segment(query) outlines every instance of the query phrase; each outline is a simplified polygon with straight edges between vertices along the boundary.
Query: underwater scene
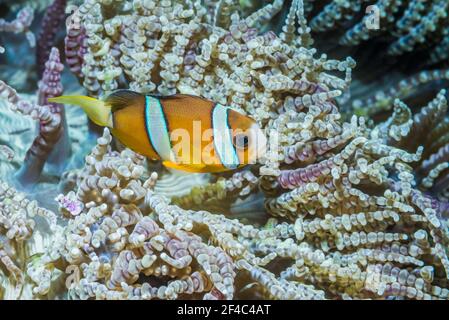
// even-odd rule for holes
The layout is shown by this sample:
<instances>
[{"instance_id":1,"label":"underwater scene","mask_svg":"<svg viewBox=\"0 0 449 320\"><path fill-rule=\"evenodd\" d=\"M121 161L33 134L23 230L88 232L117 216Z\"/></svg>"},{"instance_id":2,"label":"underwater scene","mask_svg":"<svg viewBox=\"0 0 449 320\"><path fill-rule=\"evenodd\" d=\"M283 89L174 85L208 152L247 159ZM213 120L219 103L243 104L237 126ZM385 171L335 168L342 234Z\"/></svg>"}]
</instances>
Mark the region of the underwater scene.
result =
<instances>
[{"instance_id":1,"label":"underwater scene","mask_svg":"<svg viewBox=\"0 0 449 320\"><path fill-rule=\"evenodd\" d=\"M448 104L449 72L449 0L0 0L0 300L202 300L343 300L358 299L389 300L449 299L449 126Z\"/></svg>"}]
</instances>

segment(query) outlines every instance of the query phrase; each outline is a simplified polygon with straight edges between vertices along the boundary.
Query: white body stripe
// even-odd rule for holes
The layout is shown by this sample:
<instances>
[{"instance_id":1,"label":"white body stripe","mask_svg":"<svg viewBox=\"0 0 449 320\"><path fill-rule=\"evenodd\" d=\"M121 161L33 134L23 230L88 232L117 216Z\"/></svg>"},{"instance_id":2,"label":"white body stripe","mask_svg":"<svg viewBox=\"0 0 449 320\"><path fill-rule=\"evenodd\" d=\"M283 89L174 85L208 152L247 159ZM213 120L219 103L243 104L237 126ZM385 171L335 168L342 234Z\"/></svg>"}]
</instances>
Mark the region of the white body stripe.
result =
<instances>
[{"instance_id":1,"label":"white body stripe","mask_svg":"<svg viewBox=\"0 0 449 320\"><path fill-rule=\"evenodd\" d=\"M155 150L161 158L163 160L167 160L175 162L175 157L172 150L170 140L168 129L166 121L162 107L160 101L156 98L150 96L146 96L145 111L145 116L146 126L151 143Z\"/></svg>"},{"instance_id":2,"label":"white body stripe","mask_svg":"<svg viewBox=\"0 0 449 320\"><path fill-rule=\"evenodd\" d=\"M213 128L214 144L215 150L224 166L229 169L233 169L237 168L239 164L239 160L232 142L232 138L230 130L228 123L228 108L225 107L219 104L216 104L213 110L212 115L212 124Z\"/></svg>"}]
</instances>

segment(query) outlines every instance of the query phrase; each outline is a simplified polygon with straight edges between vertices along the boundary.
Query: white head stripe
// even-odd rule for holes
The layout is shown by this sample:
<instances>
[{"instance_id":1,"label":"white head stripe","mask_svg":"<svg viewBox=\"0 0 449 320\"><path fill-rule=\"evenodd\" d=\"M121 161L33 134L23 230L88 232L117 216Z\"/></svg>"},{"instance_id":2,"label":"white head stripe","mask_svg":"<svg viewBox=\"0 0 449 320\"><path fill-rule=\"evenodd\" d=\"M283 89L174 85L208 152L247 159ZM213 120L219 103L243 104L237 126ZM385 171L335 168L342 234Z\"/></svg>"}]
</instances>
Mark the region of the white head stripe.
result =
<instances>
[{"instance_id":1,"label":"white head stripe","mask_svg":"<svg viewBox=\"0 0 449 320\"><path fill-rule=\"evenodd\" d=\"M239 164L239 160L232 142L232 138L230 130L228 123L228 108L225 107L219 104L216 104L212 112L212 121L214 140L214 146L222 164L229 169L233 169L237 168Z\"/></svg>"},{"instance_id":2,"label":"white head stripe","mask_svg":"<svg viewBox=\"0 0 449 320\"><path fill-rule=\"evenodd\" d=\"M152 145L162 160L169 160L175 163L175 158L172 151L170 139L167 125L164 113L160 101L156 98L150 96L146 96L145 113L145 119L146 123L147 133L150 139Z\"/></svg>"}]
</instances>

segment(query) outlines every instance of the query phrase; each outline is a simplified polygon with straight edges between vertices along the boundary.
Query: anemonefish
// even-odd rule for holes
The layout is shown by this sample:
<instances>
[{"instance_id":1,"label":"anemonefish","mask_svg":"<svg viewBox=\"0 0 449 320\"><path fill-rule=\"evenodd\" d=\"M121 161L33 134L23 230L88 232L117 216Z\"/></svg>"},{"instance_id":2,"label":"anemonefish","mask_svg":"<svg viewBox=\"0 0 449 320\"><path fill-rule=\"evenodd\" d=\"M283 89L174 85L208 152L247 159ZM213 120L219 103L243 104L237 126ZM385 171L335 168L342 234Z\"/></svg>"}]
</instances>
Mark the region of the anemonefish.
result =
<instances>
[{"instance_id":1,"label":"anemonefish","mask_svg":"<svg viewBox=\"0 0 449 320\"><path fill-rule=\"evenodd\" d=\"M265 135L256 122L252 119L230 108L203 98L189 95L177 95L162 97L142 94L128 90L118 90L109 95L106 99L100 100L85 96L62 96L49 99L50 102L75 105L81 106L89 118L96 124L110 128L113 135L123 144L136 152L153 159L160 159L166 167L191 172L218 172L236 169L255 162L265 154L266 140Z\"/></svg>"}]
</instances>

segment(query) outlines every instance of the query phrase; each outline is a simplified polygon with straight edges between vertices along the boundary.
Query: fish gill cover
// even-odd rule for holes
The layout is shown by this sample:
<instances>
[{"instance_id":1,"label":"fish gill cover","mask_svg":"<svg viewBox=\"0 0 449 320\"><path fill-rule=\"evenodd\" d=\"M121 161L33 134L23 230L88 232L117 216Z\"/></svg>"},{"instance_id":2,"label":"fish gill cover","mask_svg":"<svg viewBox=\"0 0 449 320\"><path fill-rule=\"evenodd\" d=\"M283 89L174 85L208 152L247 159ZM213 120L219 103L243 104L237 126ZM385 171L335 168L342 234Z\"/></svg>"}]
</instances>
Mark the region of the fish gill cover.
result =
<instances>
[{"instance_id":1,"label":"fish gill cover","mask_svg":"<svg viewBox=\"0 0 449 320\"><path fill-rule=\"evenodd\" d=\"M76 1L57 0L51 1L5 1L1 4L0 35L0 179L0 299L448 299L449 277L449 122L445 87L449 78L447 0L312 1L192 0L96 0ZM78 93L101 99L117 89L128 89L145 94L160 95L187 94L204 97L255 119L268 138L267 152L258 162L235 171L209 174L181 173L167 168L124 147L111 133L90 123L80 109L48 102L49 97Z\"/></svg>"}]
</instances>

